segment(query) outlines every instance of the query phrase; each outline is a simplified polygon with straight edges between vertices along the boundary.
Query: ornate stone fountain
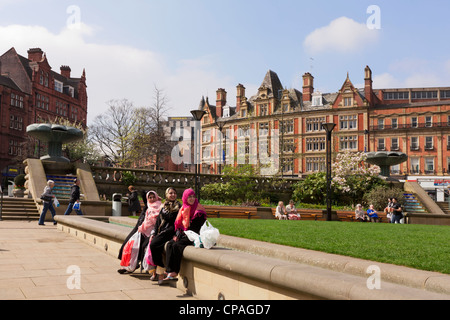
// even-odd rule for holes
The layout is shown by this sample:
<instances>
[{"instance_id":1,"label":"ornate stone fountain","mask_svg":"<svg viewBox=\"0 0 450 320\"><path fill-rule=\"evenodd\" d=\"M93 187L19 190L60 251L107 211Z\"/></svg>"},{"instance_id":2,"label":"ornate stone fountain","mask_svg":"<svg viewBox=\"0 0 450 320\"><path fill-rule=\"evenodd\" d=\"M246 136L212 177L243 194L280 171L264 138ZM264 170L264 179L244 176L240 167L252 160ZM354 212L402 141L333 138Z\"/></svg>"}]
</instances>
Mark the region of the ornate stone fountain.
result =
<instances>
[{"instance_id":1,"label":"ornate stone fountain","mask_svg":"<svg viewBox=\"0 0 450 320\"><path fill-rule=\"evenodd\" d=\"M76 128L57 124L40 123L36 124L32 124L27 127L27 134L40 140L48 143L48 155L41 157L41 160L60 162L70 162L70 160L62 156L62 145L68 143L77 141L83 139L83 132Z\"/></svg>"},{"instance_id":2,"label":"ornate stone fountain","mask_svg":"<svg viewBox=\"0 0 450 320\"><path fill-rule=\"evenodd\" d=\"M371 152L367 153L367 157L366 162L370 164L378 165L381 170L380 175L387 177L390 177L390 166L400 164L407 161L408 157L405 153L397 152L392 152L381 151L377 152Z\"/></svg>"}]
</instances>

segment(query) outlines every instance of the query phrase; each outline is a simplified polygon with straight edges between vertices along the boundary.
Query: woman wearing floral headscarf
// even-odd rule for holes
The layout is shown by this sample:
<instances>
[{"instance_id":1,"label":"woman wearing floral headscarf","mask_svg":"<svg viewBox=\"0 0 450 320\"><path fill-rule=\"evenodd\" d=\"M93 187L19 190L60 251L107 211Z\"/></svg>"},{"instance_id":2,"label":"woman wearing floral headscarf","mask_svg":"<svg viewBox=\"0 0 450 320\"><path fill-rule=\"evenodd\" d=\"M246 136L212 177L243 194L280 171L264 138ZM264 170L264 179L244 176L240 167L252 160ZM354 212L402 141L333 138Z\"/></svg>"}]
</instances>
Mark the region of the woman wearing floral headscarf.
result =
<instances>
[{"instance_id":1,"label":"woman wearing floral headscarf","mask_svg":"<svg viewBox=\"0 0 450 320\"><path fill-rule=\"evenodd\" d=\"M188 189L184 191L182 198L183 204L175 221L175 231L176 233L172 240L168 242L166 249L166 267L167 277L162 281L176 281L180 268L183 252L186 246L193 245L193 242L189 240L184 231L189 230L199 233L201 228L205 222L207 218L205 210L196 197L194 190Z\"/></svg>"},{"instance_id":2,"label":"woman wearing floral headscarf","mask_svg":"<svg viewBox=\"0 0 450 320\"><path fill-rule=\"evenodd\" d=\"M150 242L150 248L153 262L157 267L156 273L158 274L158 283L161 284L164 276L165 265L163 259L163 253L166 242L172 239L175 234L175 230L174 223L182 204L177 200L177 194L175 189L170 187L166 191L166 200L162 206L151 235Z\"/></svg>"}]
</instances>

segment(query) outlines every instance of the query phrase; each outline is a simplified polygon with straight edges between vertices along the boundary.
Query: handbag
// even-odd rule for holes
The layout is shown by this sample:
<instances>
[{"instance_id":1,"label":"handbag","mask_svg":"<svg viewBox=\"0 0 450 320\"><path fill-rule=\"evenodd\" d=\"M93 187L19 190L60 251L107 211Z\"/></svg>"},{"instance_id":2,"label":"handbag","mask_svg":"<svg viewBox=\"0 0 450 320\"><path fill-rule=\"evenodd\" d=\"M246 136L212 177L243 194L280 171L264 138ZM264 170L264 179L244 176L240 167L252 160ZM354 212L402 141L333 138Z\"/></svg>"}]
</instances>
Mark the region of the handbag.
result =
<instances>
[{"instance_id":1,"label":"handbag","mask_svg":"<svg viewBox=\"0 0 450 320\"><path fill-rule=\"evenodd\" d=\"M76 210L80 210L81 203L79 202L77 202L73 205L73 209Z\"/></svg>"},{"instance_id":2,"label":"handbag","mask_svg":"<svg viewBox=\"0 0 450 320\"><path fill-rule=\"evenodd\" d=\"M40 197L40 199L44 201L49 202L53 200L53 197L52 196L48 196L44 194L43 193Z\"/></svg>"},{"instance_id":3,"label":"handbag","mask_svg":"<svg viewBox=\"0 0 450 320\"><path fill-rule=\"evenodd\" d=\"M57 198L55 196L54 198L54 205L57 207L61 206L60 205L60 204Z\"/></svg>"}]
</instances>

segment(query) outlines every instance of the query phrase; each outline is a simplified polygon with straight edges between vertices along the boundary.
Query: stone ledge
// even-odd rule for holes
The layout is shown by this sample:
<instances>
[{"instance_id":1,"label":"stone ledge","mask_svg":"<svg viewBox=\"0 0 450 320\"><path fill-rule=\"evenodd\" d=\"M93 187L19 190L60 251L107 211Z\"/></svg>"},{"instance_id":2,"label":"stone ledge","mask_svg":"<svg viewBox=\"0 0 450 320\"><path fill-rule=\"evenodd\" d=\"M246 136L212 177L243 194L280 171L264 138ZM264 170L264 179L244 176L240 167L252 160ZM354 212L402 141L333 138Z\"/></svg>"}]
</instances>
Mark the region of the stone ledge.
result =
<instances>
[{"instance_id":1,"label":"stone ledge","mask_svg":"<svg viewBox=\"0 0 450 320\"><path fill-rule=\"evenodd\" d=\"M450 276L442 273L419 270L407 267L366 260L334 254L326 253L310 250L285 246L253 240L244 239L228 236L221 235L217 244L220 246L254 254L266 256L291 262L302 263L309 265L362 277L368 277L367 268L374 265L380 268L382 280L419 289L422 289L450 295Z\"/></svg>"},{"instance_id":2,"label":"stone ledge","mask_svg":"<svg viewBox=\"0 0 450 320\"><path fill-rule=\"evenodd\" d=\"M178 289L194 292L198 297L206 299L216 299L218 292L223 293L227 285L215 288L203 284L198 269L208 270L210 278L217 272L219 278L233 279L239 288L252 283L254 288L278 292L288 292L284 294L293 297L301 296L318 299L348 299L371 300L383 299L394 300L402 299L427 300L450 300L450 292L448 288L449 276L441 274L400 267L341 256L326 254L309 250L299 249L221 235L218 246L210 250L189 247L185 249L180 277L185 281L178 281ZM114 247L116 251L130 232L130 228L75 216L57 216L58 225L81 230L105 237L118 243ZM381 289L370 290L367 286L367 281L370 275L365 272L370 264L380 266L382 276ZM117 255L111 245L108 254ZM239 295L227 294L224 295L239 298ZM202 294L201 290L209 290L208 294ZM438 292L430 292L431 288ZM231 291L239 292L238 288ZM234 246L234 249L224 248ZM396 282L390 281L398 278ZM188 284L183 288L184 282Z\"/></svg>"}]
</instances>

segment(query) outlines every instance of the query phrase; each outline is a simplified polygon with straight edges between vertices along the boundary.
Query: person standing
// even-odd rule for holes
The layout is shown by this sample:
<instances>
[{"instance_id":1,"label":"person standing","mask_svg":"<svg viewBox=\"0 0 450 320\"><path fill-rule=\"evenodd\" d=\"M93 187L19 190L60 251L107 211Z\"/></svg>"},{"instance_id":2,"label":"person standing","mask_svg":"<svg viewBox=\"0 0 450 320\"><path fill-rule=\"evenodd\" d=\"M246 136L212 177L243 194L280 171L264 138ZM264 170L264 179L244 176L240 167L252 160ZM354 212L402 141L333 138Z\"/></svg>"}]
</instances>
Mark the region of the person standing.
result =
<instances>
[{"instance_id":1,"label":"person standing","mask_svg":"<svg viewBox=\"0 0 450 320\"><path fill-rule=\"evenodd\" d=\"M52 214L53 224L56 225L57 223L54 219L56 212L54 208L53 203L55 196L54 194L53 196L52 189L53 189L55 184L53 180L48 180L47 183L46 187L44 188L44 192L41 196L41 198L43 202L43 209L40 216L38 224L41 225L45 225L44 223L47 211L50 210L51 214Z\"/></svg>"},{"instance_id":2,"label":"person standing","mask_svg":"<svg viewBox=\"0 0 450 320\"><path fill-rule=\"evenodd\" d=\"M130 214L130 215L135 216L141 212L141 208L138 196L138 193L134 186L133 187L132 185L128 187L128 189L130 192L130 194L128 196L128 210Z\"/></svg>"},{"instance_id":3,"label":"person standing","mask_svg":"<svg viewBox=\"0 0 450 320\"><path fill-rule=\"evenodd\" d=\"M80 193L80 189L79 184L80 186L80 182L76 177L73 182L75 182L74 183L71 188L71 198L70 198L68 206L64 214L65 215L70 215L73 209L77 214L78 215L82 215L82 213L81 209L74 209L74 208L75 203L79 203L81 194Z\"/></svg>"},{"instance_id":4,"label":"person standing","mask_svg":"<svg viewBox=\"0 0 450 320\"><path fill-rule=\"evenodd\" d=\"M393 205L392 206L392 210L393 214L392 219L392 223L401 223L401 219L403 218L402 208L400 204L398 202L397 198L392 198Z\"/></svg>"}]
</instances>

